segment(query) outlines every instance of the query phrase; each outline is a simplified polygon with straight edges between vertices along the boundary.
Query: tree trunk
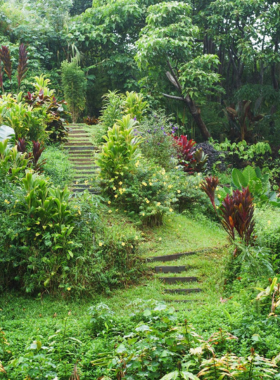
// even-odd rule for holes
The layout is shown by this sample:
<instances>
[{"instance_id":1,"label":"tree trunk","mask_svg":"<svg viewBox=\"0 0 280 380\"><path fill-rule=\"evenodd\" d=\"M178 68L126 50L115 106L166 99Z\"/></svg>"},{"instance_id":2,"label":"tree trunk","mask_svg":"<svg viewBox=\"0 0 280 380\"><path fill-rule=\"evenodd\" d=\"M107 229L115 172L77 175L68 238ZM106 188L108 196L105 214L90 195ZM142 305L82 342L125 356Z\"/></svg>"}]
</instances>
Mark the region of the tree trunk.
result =
<instances>
[{"instance_id":1,"label":"tree trunk","mask_svg":"<svg viewBox=\"0 0 280 380\"><path fill-rule=\"evenodd\" d=\"M181 96L175 96L162 93L165 97L177 100L183 101L187 106L194 120L202 135L205 140L208 140L211 136L210 132L208 131L207 127L202 119L201 115L200 110L195 104L191 97L187 94L185 97L183 94L182 88L179 82L178 78L173 69L169 61L168 60L168 65L169 67L171 72L166 72L167 77L170 82L176 87L179 92Z\"/></svg>"},{"instance_id":2,"label":"tree trunk","mask_svg":"<svg viewBox=\"0 0 280 380\"><path fill-rule=\"evenodd\" d=\"M189 110L194 120L202 135L205 140L208 140L211 136L211 135L206 126L201 116L200 109L195 105L193 101L188 94L184 99L184 101L188 107Z\"/></svg>"},{"instance_id":3,"label":"tree trunk","mask_svg":"<svg viewBox=\"0 0 280 380\"><path fill-rule=\"evenodd\" d=\"M271 68L272 81L273 87L276 91L277 90L279 89L279 85L276 74L276 62L273 62ZM275 43L275 48L274 50L277 55L278 51L278 39Z\"/></svg>"}]
</instances>

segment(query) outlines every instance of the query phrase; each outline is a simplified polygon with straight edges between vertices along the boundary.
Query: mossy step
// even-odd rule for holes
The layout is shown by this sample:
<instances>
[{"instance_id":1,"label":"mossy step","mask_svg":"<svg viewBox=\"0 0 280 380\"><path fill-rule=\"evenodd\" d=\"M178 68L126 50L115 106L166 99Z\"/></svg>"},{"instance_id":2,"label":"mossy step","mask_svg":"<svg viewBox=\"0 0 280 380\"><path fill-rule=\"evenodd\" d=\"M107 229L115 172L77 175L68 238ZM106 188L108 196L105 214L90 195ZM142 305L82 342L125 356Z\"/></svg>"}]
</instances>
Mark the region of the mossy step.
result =
<instances>
[{"instance_id":1,"label":"mossy step","mask_svg":"<svg viewBox=\"0 0 280 380\"><path fill-rule=\"evenodd\" d=\"M176 260L184 256L188 256L193 255L198 253L200 251L192 251L190 252L186 252L174 254L168 255L159 256L148 258L145 260L148 262L161 261L159 262L171 261Z\"/></svg>"},{"instance_id":2,"label":"mossy step","mask_svg":"<svg viewBox=\"0 0 280 380\"><path fill-rule=\"evenodd\" d=\"M90 147L94 146L89 142L88 141L84 142L75 142L71 143L73 142L69 143L69 141L65 146L65 148L72 147L72 146L85 147Z\"/></svg>"},{"instance_id":3,"label":"mossy step","mask_svg":"<svg viewBox=\"0 0 280 380\"><path fill-rule=\"evenodd\" d=\"M65 148L70 150L71 151L92 151L96 149L94 146L65 146Z\"/></svg>"},{"instance_id":4,"label":"mossy step","mask_svg":"<svg viewBox=\"0 0 280 380\"><path fill-rule=\"evenodd\" d=\"M76 170L91 170L92 168L92 166L85 166L81 164L82 165L72 167Z\"/></svg>"},{"instance_id":5,"label":"mossy step","mask_svg":"<svg viewBox=\"0 0 280 380\"><path fill-rule=\"evenodd\" d=\"M185 266L156 266L154 269L156 273L180 273L186 270L187 267Z\"/></svg>"},{"instance_id":6,"label":"mossy step","mask_svg":"<svg viewBox=\"0 0 280 380\"><path fill-rule=\"evenodd\" d=\"M74 193L77 192L85 192L83 191L88 190L90 193L95 194L100 194L100 191L93 189L86 188L88 189L80 188L74 188L76 189L71 189Z\"/></svg>"},{"instance_id":7,"label":"mossy step","mask_svg":"<svg viewBox=\"0 0 280 380\"><path fill-rule=\"evenodd\" d=\"M71 159L70 161L72 165L91 165L91 168L98 168L95 164L95 162L94 161L86 160L82 160L74 158L75 159Z\"/></svg>"},{"instance_id":8,"label":"mossy step","mask_svg":"<svg viewBox=\"0 0 280 380\"><path fill-rule=\"evenodd\" d=\"M197 282L198 280L198 278L196 277L160 277L159 280L163 281L165 283L169 284L173 284L178 282L182 283Z\"/></svg>"},{"instance_id":9,"label":"mossy step","mask_svg":"<svg viewBox=\"0 0 280 380\"><path fill-rule=\"evenodd\" d=\"M95 189L97 188L92 185L94 184L85 184L80 183L76 184L72 184L72 188L85 188L83 189L88 188L94 189L100 191L99 189Z\"/></svg>"},{"instance_id":10,"label":"mossy step","mask_svg":"<svg viewBox=\"0 0 280 380\"><path fill-rule=\"evenodd\" d=\"M76 173L74 177L74 180L77 178L85 176L87 176L91 175L96 176L97 172L95 171L89 171L85 172L81 171L83 172Z\"/></svg>"},{"instance_id":11,"label":"mossy step","mask_svg":"<svg viewBox=\"0 0 280 380\"><path fill-rule=\"evenodd\" d=\"M81 158L86 159L84 158L89 158L93 159L94 157L93 152L92 150L88 151L82 151L72 150L70 151L69 152L69 159L70 157L77 158Z\"/></svg>"},{"instance_id":12,"label":"mossy step","mask_svg":"<svg viewBox=\"0 0 280 380\"><path fill-rule=\"evenodd\" d=\"M97 176L95 175L99 174L99 171L95 169L92 167L89 169L84 169L83 167L79 167L78 170L76 167L75 172L73 179L74 177L74 179L82 175L92 175Z\"/></svg>"},{"instance_id":13,"label":"mossy step","mask_svg":"<svg viewBox=\"0 0 280 380\"><path fill-rule=\"evenodd\" d=\"M198 288L192 288L188 289L164 289L165 294L166 293L173 294L178 294L176 293L181 294L179 293L183 294L194 293L202 292L202 289Z\"/></svg>"},{"instance_id":14,"label":"mossy step","mask_svg":"<svg viewBox=\"0 0 280 380\"><path fill-rule=\"evenodd\" d=\"M88 143L92 143L91 142L86 136L83 136L77 139L76 137L71 137L71 135L69 139L68 137L68 143L78 142L80 143L82 142L86 144Z\"/></svg>"}]
</instances>

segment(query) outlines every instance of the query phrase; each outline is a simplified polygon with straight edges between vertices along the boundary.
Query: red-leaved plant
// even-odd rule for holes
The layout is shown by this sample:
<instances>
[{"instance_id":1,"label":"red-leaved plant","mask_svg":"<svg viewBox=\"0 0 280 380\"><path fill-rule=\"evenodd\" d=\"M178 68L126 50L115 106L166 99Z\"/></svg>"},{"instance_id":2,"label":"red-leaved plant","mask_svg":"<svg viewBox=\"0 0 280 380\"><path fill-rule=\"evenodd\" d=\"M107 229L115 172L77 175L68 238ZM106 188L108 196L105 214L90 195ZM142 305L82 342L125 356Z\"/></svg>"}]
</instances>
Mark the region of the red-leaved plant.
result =
<instances>
[{"instance_id":1,"label":"red-leaved plant","mask_svg":"<svg viewBox=\"0 0 280 380\"><path fill-rule=\"evenodd\" d=\"M191 166L195 161L194 156L193 158L194 150L193 148L196 143L194 140L188 140L187 136L182 135L179 137L174 135L174 139L179 149L178 153L179 165L185 166L184 167L184 171L190 171L192 172L193 170Z\"/></svg>"},{"instance_id":2,"label":"red-leaved plant","mask_svg":"<svg viewBox=\"0 0 280 380\"><path fill-rule=\"evenodd\" d=\"M26 153L27 151L27 143L25 139L23 138L21 139L20 137L17 142L17 151L21 153Z\"/></svg>"},{"instance_id":3,"label":"red-leaved plant","mask_svg":"<svg viewBox=\"0 0 280 380\"><path fill-rule=\"evenodd\" d=\"M219 181L218 177L212 176L208 177L206 177L204 182L201 184L201 188L208 196L216 212L215 197L215 192L217 187L219 183Z\"/></svg>"},{"instance_id":4,"label":"red-leaved plant","mask_svg":"<svg viewBox=\"0 0 280 380\"><path fill-rule=\"evenodd\" d=\"M173 136L175 142L178 150L178 155L179 165L184 166L184 171L190 174L194 174L194 172L199 172L204 170L206 163L207 165L208 156L204 153L202 148L198 149L195 149L196 142L193 140L188 140L187 136L182 135L179 137Z\"/></svg>"},{"instance_id":5,"label":"red-leaved plant","mask_svg":"<svg viewBox=\"0 0 280 380\"><path fill-rule=\"evenodd\" d=\"M22 139L18 139L17 146L17 151L21 153L26 154L28 159L29 159L29 166L33 165L34 170L37 172L42 172L42 168L45 163L46 163L46 159L42 160L39 165L38 162L42 154L45 149L44 147L41 147L41 143L39 142L32 141L33 146L32 153L28 152L27 151L27 143L26 141L23 137Z\"/></svg>"},{"instance_id":6,"label":"red-leaved plant","mask_svg":"<svg viewBox=\"0 0 280 380\"><path fill-rule=\"evenodd\" d=\"M239 236L245 243L247 246L250 242L251 238L254 228L255 224L254 218L254 212L253 199L250 192L248 187L241 190L234 190L232 195L228 194L222 203L220 210L221 210L222 220L222 224L224 228L228 233L230 237L234 240L235 238L235 232L237 232Z\"/></svg>"},{"instance_id":7,"label":"red-leaved plant","mask_svg":"<svg viewBox=\"0 0 280 380\"><path fill-rule=\"evenodd\" d=\"M205 179L201 186L201 188L208 196L223 227L233 241L236 239L236 232L246 245L250 244L253 231L255 226L254 215L253 197L252 197L248 187L241 190L234 190L232 195L227 195L223 201L218 212L215 202L215 192L219 182L218 178L210 176Z\"/></svg>"},{"instance_id":8,"label":"red-leaved plant","mask_svg":"<svg viewBox=\"0 0 280 380\"><path fill-rule=\"evenodd\" d=\"M188 136L181 135L180 137L174 135L174 139L179 148L179 150L178 157L180 161L180 165L184 165L187 169L189 165L189 164L194 162L195 161L193 157L194 150L192 148L197 143L193 140L188 140Z\"/></svg>"},{"instance_id":9,"label":"red-leaved plant","mask_svg":"<svg viewBox=\"0 0 280 380\"><path fill-rule=\"evenodd\" d=\"M28 57L27 50L24 44L21 44L19 48L19 60L17 77L18 83L18 88L20 88L21 81L23 80L25 76L28 69L27 66L28 61Z\"/></svg>"},{"instance_id":10,"label":"red-leaved plant","mask_svg":"<svg viewBox=\"0 0 280 380\"><path fill-rule=\"evenodd\" d=\"M42 152L46 149L43 147L41 147L41 143L39 142L32 141L33 145L33 151L32 149L33 156L33 160L34 170L38 172L40 172L42 171L42 167L46 162L45 158L39 165L38 162L42 154Z\"/></svg>"},{"instance_id":11,"label":"red-leaved plant","mask_svg":"<svg viewBox=\"0 0 280 380\"><path fill-rule=\"evenodd\" d=\"M9 48L6 46L2 46L2 48L0 51L0 56L2 61L4 65L4 70L6 73L10 81L11 81L12 77L12 63Z\"/></svg>"}]
</instances>

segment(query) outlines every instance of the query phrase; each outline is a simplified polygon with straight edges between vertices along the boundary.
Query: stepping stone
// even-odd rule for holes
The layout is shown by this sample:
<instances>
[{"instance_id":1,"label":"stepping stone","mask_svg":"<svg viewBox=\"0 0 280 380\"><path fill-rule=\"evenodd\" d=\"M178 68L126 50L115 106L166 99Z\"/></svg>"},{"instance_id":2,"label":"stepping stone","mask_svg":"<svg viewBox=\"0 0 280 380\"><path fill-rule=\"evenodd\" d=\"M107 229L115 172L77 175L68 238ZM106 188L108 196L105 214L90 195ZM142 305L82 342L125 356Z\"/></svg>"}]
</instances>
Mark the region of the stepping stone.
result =
<instances>
[{"instance_id":1,"label":"stepping stone","mask_svg":"<svg viewBox=\"0 0 280 380\"><path fill-rule=\"evenodd\" d=\"M69 157L74 158L88 158L92 159L94 158L93 153L92 151L70 151L69 153Z\"/></svg>"},{"instance_id":2,"label":"stepping stone","mask_svg":"<svg viewBox=\"0 0 280 380\"><path fill-rule=\"evenodd\" d=\"M91 167L92 170L90 170L77 172L74 178L75 178L80 175L89 175L93 174L91 175L96 175L97 171L96 173L96 170L93 170L95 168Z\"/></svg>"},{"instance_id":3,"label":"stepping stone","mask_svg":"<svg viewBox=\"0 0 280 380\"><path fill-rule=\"evenodd\" d=\"M88 189L82 188L75 188L73 189L74 188L70 189L75 193L76 192L84 192L85 190L89 190L87 191L93 194L100 194L100 191L99 191L95 189L91 189L87 188Z\"/></svg>"},{"instance_id":4,"label":"stepping stone","mask_svg":"<svg viewBox=\"0 0 280 380\"><path fill-rule=\"evenodd\" d=\"M80 142L74 141L76 142L68 142L66 146L65 144L65 148L74 147L72 146L83 147L92 147L92 145L87 142L89 141L84 141Z\"/></svg>"},{"instance_id":5,"label":"stepping stone","mask_svg":"<svg viewBox=\"0 0 280 380\"><path fill-rule=\"evenodd\" d=\"M79 171L88 170L92 169L92 166L83 166L82 165L73 167L75 170L81 170Z\"/></svg>"},{"instance_id":6,"label":"stepping stone","mask_svg":"<svg viewBox=\"0 0 280 380\"><path fill-rule=\"evenodd\" d=\"M65 146L65 148L70 150L71 151L92 151L97 149L93 146Z\"/></svg>"},{"instance_id":7,"label":"stepping stone","mask_svg":"<svg viewBox=\"0 0 280 380\"><path fill-rule=\"evenodd\" d=\"M90 184L82 184L78 183L80 184L73 184L73 188L79 188L83 189L82 188L86 189L86 188L90 189L90 188L94 190L98 190L95 188Z\"/></svg>"},{"instance_id":8,"label":"stepping stone","mask_svg":"<svg viewBox=\"0 0 280 380\"><path fill-rule=\"evenodd\" d=\"M186 270L186 266L157 266L154 268L156 273L180 273Z\"/></svg>"},{"instance_id":9,"label":"stepping stone","mask_svg":"<svg viewBox=\"0 0 280 380\"><path fill-rule=\"evenodd\" d=\"M179 293L184 294L194 293L197 293L202 291L203 290L198 288L195 288L191 289L164 289L165 294L166 293L173 294Z\"/></svg>"},{"instance_id":10,"label":"stepping stone","mask_svg":"<svg viewBox=\"0 0 280 380\"><path fill-rule=\"evenodd\" d=\"M189 252L173 254L169 255L159 256L148 258L145 260L148 262L163 261L163 262L167 261L171 261L176 260L184 256L194 255L195 254L199 252L200 251L192 251L194 252Z\"/></svg>"},{"instance_id":11,"label":"stepping stone","mask_svg":"<svg viewBox=\"0 0 280 380\"><path fill-rule=\"evenodd\" d=\"M86 159L84 156L84 158L74 157L69 157L70 162L71 161L73 161L74 164L75 162L83 164L83 163L88 164L90 163L94 164L94 161L90 159Z\"/></svg>"},{"instance_id":12,"label":"stepping stone","mask_svg":"<svg viewBox=\"0 0 280 380\"><path fill-rule=\"evenodd\" d=\"M199 302L199 300L175 300L167 299L169 300L164 300L164 302L169 303L174 303L172 302L177 303L188 303L195 302Z\"/></svg>"},{"instance_id":13,"label":"stepping stone","mask_svg":"<svg viewBox=\"0 0 280 380\"><path fill-rule=\"evenodd\" d=\"M164 282L164 283L173 284L178 282L182 283L187 282L197 282L198 280L198 278L196 277L163 277L158 279Z\"/></svg>"}]
</instances>

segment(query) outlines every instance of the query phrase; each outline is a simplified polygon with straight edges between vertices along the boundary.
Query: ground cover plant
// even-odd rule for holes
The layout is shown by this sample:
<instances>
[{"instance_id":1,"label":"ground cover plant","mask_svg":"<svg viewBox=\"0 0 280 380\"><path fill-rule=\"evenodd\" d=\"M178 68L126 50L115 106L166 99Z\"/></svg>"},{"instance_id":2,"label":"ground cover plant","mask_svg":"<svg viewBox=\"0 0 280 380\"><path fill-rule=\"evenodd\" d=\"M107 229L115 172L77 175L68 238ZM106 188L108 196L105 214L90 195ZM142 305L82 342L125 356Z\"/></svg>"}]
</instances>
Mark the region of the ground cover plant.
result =
<instances>
[{"instance_id":1,"label":"ground cover plant","mask_svg":"<svg viewBox=\"0 0 280 380\"><path fill-rule=\"evenodd\" d=\"M280 308L279 229L280 182L279 155L279 3L264 1L207 1L147 3L139 0L96 1L66 0L1 0L0 5L0 276L0 379L21 380L106 380L239 379L280 379L279 312Z\"/></svg>"}]
</instances>

